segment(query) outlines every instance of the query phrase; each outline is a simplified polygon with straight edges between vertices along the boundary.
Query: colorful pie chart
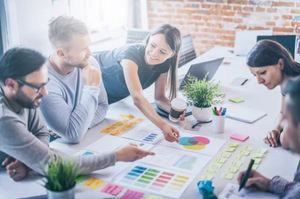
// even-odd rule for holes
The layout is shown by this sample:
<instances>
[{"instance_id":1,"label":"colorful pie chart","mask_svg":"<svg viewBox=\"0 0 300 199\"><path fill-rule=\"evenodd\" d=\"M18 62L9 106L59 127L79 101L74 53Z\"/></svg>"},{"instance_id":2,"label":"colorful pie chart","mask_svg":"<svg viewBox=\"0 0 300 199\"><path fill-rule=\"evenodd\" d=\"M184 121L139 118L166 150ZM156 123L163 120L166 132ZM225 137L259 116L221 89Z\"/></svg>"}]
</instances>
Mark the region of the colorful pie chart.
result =
<instances>
[{"instance_id":1,"label":"colorful pie chart","mask_svg":"<svg viewBox=\"0 0 300 199\"><path fill-rule=\"evenodd\" d=\"M181 146L182 144L184 148L191 150L201 150L205 148L208 143L209 145L210 141L208 138L197 136L193 137L181 137L179 138L180 144Z\"/></svg>"}]
</instances>

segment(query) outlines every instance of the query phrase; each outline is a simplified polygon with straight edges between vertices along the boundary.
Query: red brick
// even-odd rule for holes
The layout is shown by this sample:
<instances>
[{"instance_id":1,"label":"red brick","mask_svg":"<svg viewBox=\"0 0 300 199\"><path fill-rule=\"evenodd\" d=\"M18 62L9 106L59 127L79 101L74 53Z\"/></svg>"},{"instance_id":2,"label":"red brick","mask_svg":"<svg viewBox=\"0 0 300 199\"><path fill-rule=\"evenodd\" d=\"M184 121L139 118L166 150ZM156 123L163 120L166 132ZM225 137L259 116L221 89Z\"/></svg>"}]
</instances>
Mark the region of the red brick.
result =
<instances>
[{"instance_id":1,"label":"red brick","mask_svg":"<svg viewBox=\"0 0 300 199\"><path fill-rule=\"evenodd\" d=\"M300 27L300 22L293 21L292 24L292 26L295 26Z\"/></svg>"},{"instance_id":2,"label":"red brick","mask_svg":"<svg viewBox=\"0 0 300 199\"><path fill-rule=\"evenodd\" d=\"M191 16L191 19L197 20L201 20L203 18L200 16Z\"/></svg>"},{"instance_id":3,"label":"red brick","mask_svg":"<svg viewBox=\"0 0 300 199\"><path fill-rule=\"evenodd\" d=\"M250 27L249 30L269 30L271 28L259 27Z\"/></svg>"},{"instance_id":4,"label":"red brick","mask_svg":"<svg viewBox=\"0 0 300 199\"><path fill-rule=\"evenodd\" d=\"M170 8L172 7L172 3L164 3L164 6Z\"/></svg>"},{"instance_id":5,"label":"red brick","mask_svg":"<svg viewBox=\"0 0 300 199\"><path fill-rule=\"evenodd\" d=\"M281 17L278 16L274 16L274 20L277 20Z\"/></svg>"},{"instance_id":6,"label":"red brick","mask_svg":"<svg viewBox=\"0 0 300 199\"><path fill-rule=\"evenodd\" d=\"M291 9L291 13L296 14L300 14L300 10L298 9Z\"/></svg>"},{"instance_id":7,"label":"red brick","mask_svg":"<svg viewBox=\"0 0 300 199\"><path fill-rule=\"evenodd\" d=\"M221 38L223 40L227 40L234 41L235 40L235 36L226 35L222 35L218 38Z\"/></svg>"},{"instance_id":8,"label":"red brick","mask_svg":"<svg viewBox=\"0 0 300 199\"><path fill-rule=\"evenodd\" d=\"M235 16L235 12L227 11L222 11L222 15L225 16Z\"/></svg>"},{"instance_id":9,"label":"red brick","mask_svg":"<svg viewBox=\"0 0 300 199\"><path fill-rule=\"evenodd\" d=\"M170 23L171 24L181 25L185 25L185 22L184 21L180 21L176 20L175 22L175 20L171 20Z\"/></svg>"},{"instance_id":10,"label":"red brick","mask_svg":"<svg viewBox=\"0 0 300 199\"><path fill-rule=\"evenodd\" d=\"M273 30L273 32L286 32L290 33L294 32L294 28L288 28L278 27L274 27Z\"/></svg>"},{"instance_id":11,"label":"red brick","mask_svg":"<svg viewBox=\"0 0 300 199\"><path fill-rule=\"evenodd\" d=\"M221 30L222 35L223 34L226 34L235 35L235 31L233 30Z\"/></svg>"},{"instance_id":12,"label":"red brick","mask_svg":"<svg viewBox=\"0 0 300 199\"><path fill-rule=\"evenodd\" d=\"M171 19L173 15L167 14L163 14L159 15L159 17L164 18L166 18Z\"/></svg>"},{"instance_id":13,"label":"red brick","mask_svg":"<svg viewBox=\"0 0 300 199\"><path fill-rule=\"evenodd\" d=\"M282 15L282 19L288 20L292 20L293 18L293 16L291 15Z\"/></svg>"},{"instance_id":14,"label":"red brick","mask_svg":"<svg viewBox=\"0 0 300 199\"><path fill-rule=\"evenodd\" d=\"M257 7L256 10L256 12L265 12L266 9L261 7Z\"/></svg>"},{"instance_id":15,"label":"red brick","mask_svg":"<svg viewBox=\"0 0 300 199\"><path fill-rule=\"evenodd\" d=\"M193 14L194 12L194 10L182 9L178 9L177 12L179 14Z\"/></svg>"},{"instance_id":16,"label":"red brick","mask_svg":"<svg viewBox=\"0 0 300 199\"><path fill-rule=\"evenodd\" d=\"M277 8L267 8L267 12L272 13L273 13L277 12Z\"/></svg>"},{"instance_id":17,"label":"red brick","mask_svg":"<svg viewBox=\"0 0 300 199\"><path fill-rule=\"evenodd\" d=\"M242 7L240 6L233 6L233 10L236 11L242 11Z\"/></svg>"},{"instance_id":18,"label":"red brick","mask_svg":"<svg viewBox=\"0 0 300 199\"><path fill-rule=\"evenodd\" d=\"M248 5L249 4L249 0L228 0L228 4L237 4Z\"/></svg>"},{"instance_id":19,"label":"red brick","mask_svg":"<svg viewBox=\"0 0 300 199\"><path fill-rule=\"evenodd\" d=\"M211 9L212 5L210 4L201 4L201 7L205 9Z\"/></svg>"},{"instance_id":20,"label":"red brick","mask_svg":"<svg viewBox=\"0 0 300 199\"><path fill-rule=\"evenodd\" d=\"M282 24L282 26L292 26L292 22L290 21L284 21Z\"/></svg>"},{"instance_id":21,"label":"red brick","mask_svg":"<svg viewBox=\"0 0 300 199\"><path fill-rule=\"evenodd\" d=\"M239 25L238 24L237 29L242 29L243 30L247 29L247 26L245 25Z\"/></svg>"},{"instance_id":22,"label":"red brick","mask_svg":"<svg viewBox=\"0 0 300 199\"><path fill-rule=\"evenodd\" d=\"M299 27L296 31L296 33L300 33L300 30Z\"/></svg>"},{"instance_id":23,"label":"red brick","mask_svg":"<svg viewBox=\"0 0 300 199\"><path fill-rule=\"evenodd\" d=\"M216 16L212 16L211 20L220 21L222 20L222 16L220 15L214 15Z\"/></svg>"},{"instance_id":24,"label":"red brick","mask_svg":"<svg viewBox=\"0 0 300 199\"><path fill-rule=\"evenodd\" d=\"M191 4L186 4L182 7L185 8L191 8Z\"/></svg>"},{"instance_id":25,"label":"red brick","mask_svg":"<svg viewBox=\"0 0 300 199\"><path fill-rule=\"evenodd\" d=\"M295 3L293 2L272 2L272 6L283 7L294 7L295 5Z\"/></svg>"},{"instance_id":26,"label":"red brick","mask_svg":"<svg viewBox=\"0 0 300 199\"><path fill-rule=\"evenodd\" d=\"M226 22L233 22L233 18L223 18L223 21Z\"/></svg>"},{"instance_id":27,"label":"red brick","mask_svg":"<svg viewBox=\"0 0 300 199\"><path fill-rule=\"evenodd\" d=\"M187 24L188 25L202 26L206 25L205 24L205 22L196 22L188 21Z\"/></svg>"},{"instance_id":28,"label":"red brick","mask_svg":"<svg viewBox=\"0 0 300 199\"><path fill-rule=\"evenodd\" d=\"M232 6L227 5L223 5L222 8L224 10L231 10L232 8Z\"/></svg>"},{"instance_id":29,"label":"red brick","mask_svg":"<svg viewBox=\"0 0 300 199\"><path fill-rule=\"evenodd\" d=\"M186 0L189 2L204 2L204 0Z\"/></svg>"},{"instance_id":30,"label":"red brick","mask_svg":"<svg viewBox=\"0 0 300 199\"><path fill-rule=\"evenodd\" d=\"M254 10L254 8L252 7L244 7L243 10L247 12L253 12Z\"/></svg>"},{"instance_id":31,"label":"red brick","mask_svg":"<svg viewBox=\"0 0 300 199\"><path fill-rule=\"evenodd\" d=\"M266 24L268 26L276 26L276 22L272 21L267 21Z\"/></svg>"}]
</instances>

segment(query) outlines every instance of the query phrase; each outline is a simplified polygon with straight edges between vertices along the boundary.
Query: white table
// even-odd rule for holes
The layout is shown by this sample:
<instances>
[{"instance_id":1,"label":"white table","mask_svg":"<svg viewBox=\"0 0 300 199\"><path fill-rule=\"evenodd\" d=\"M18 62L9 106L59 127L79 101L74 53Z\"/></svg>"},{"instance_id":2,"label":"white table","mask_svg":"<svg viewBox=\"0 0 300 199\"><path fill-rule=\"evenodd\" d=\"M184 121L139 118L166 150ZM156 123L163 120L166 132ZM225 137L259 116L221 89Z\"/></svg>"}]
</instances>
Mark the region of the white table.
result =
<instances>
[{"instance_id":1,"label":"white table","mask_svg":"<svg viewBox=\"0 0 300 199\"><path fill-rule=\"evenodd\" d=\"M252 124L245 123L230 119L226 119L225 133L221 134L215 134L211 132L211 123L203 125L198 132L188 132L193 134L209 136L230 141L230 135L234 133L241 133L249 135L249 139L239 145L252 146L256 148L268 148L266 156L260 164L257 170L270 179L277 174L289 180L292 180L298 164L299 158L294 155L289 151L284 150L280 147L276 148L270 148L262 140L268 131L274 126L274 122L279 112L281 97L279 87L269 92L263 85L258 85L255 77L251 75L245 63L245 58L241 57L236 57L225 48L217 47L202 55L179 69L179 75L185 74L191 64L224 56L227 58L223 61L230 61L232 65L221 65L213 79L221 80L221 90L226 93L225 103L230 103L228 99L234 97L239 97L246 100L240 105L255 109L268 111L266 116ZM65 144L63 140L58 139L50 144L51 148L61 154L73 155L87 146L104 136L100 131L117 120L121 120L117 116L122 113L126 115L130 113L137 117L143 116L139 110L133 104L131 96L121 101L110 106L106 119L101 123L88 131L80 144L73 145ZM208 166L208 164L195 178L194 180L180 198L203 198L198 190L197 185L200 176ZM221 178L221 171L213 178L213 186L216 188L214 192L217 196L229 182L237 184L236 178L239 174L235 174L234 178L230 181ZM100 198L100 190L83 189L76 187L76 198ZM251 78L245 85L240 87L230 86L230 82L237 77L242 77ZM185 125L189 123L193 124L197 122L192 116L188 116L185 121L178 124L178 130L182 131ZM150 102L154 102L154 89L153 86L144 91L144 94ZM220 170L224 170L229 164L228 161ZM166 120L169 124L175 124L167 120ZM240 146L237 151L241 150ZM244 168L239 169L244 171ZM224 148L227 144L225 142Z\"/></svg>"}]
</instances>

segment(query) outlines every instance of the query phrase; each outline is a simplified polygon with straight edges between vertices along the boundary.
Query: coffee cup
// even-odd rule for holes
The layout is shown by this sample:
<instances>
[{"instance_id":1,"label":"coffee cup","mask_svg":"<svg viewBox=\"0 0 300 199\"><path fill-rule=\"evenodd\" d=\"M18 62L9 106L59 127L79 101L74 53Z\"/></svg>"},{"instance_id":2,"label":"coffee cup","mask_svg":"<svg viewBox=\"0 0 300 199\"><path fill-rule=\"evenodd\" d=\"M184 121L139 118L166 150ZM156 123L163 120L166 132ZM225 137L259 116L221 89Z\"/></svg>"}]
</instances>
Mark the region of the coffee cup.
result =
<instances>
[{"instance_id":1,"label":"coffee cup","mask_svg":"<svg viewBox=\"0 0 300 199\"><path fill-rule=\"evenodd\" d=\"M187 107L186 101L184 99L178 98L174 98L171 102L171 106L169 114L169 119L173 122L178 122L178 119L179 117L184 111Z\"/></svg>"}]
</instances>

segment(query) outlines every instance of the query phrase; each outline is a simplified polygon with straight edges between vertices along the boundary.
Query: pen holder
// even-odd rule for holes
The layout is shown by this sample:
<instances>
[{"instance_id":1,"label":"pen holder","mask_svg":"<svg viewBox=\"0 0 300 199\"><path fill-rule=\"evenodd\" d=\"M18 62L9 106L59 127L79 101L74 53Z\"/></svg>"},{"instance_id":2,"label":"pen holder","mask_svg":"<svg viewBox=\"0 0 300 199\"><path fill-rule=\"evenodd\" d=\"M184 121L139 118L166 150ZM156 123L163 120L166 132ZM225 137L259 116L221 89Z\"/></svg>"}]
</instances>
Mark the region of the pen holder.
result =
<instances>
[{"instance_id":1,"label":"pen holder","mask_svg":"<svg viewBox=\"0 0 300 199\"><path fill-rule=\"evenodd\" d=\"M225 115L221 116L213 115L212 120L212 132L217 133L223 133L225 128Z\"/></svg>"}]
</instances>

